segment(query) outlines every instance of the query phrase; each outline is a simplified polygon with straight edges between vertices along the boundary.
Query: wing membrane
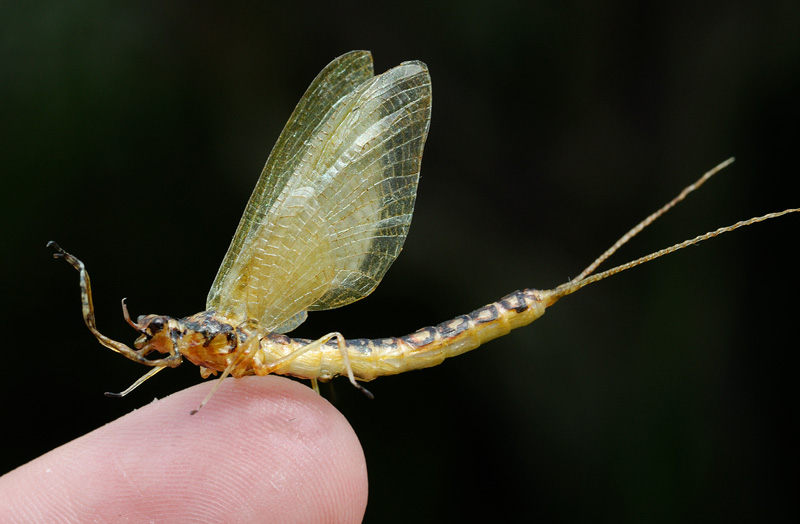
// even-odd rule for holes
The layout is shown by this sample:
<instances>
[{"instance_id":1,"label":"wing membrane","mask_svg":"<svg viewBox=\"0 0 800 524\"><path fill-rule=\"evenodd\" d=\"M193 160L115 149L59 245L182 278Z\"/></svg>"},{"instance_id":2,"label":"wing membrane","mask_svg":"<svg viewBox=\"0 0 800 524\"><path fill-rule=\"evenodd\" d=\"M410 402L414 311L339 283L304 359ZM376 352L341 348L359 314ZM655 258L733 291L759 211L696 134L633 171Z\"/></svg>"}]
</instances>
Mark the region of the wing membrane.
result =
<instances>
[{"instance_id":1,"label":"wing membrane","mask_svg":"<svg viewBox=\"0 0 800 524\"><path fill-rule=\"evenodd\" d=\"M400 251L409 227L414 205L422 151L429 126L431 93L427 68L420 62L407 62L376 77L371 77L371 58L367 52L352 52L334 61L316 78L296 109L268 161L207 299L207 307L236 318L259 320L266 329L286 332L305 320L305 311L336 308L364 297L375 288ZM338 87L326 86L331 79L340 81ZM312 107L316 115L302 115Z\"/></svg>"},{"instance_id":2,"label":"wing membrane","mask_svg":"<svg viewBox=\"0 0 800 524\"><path fill-rule=\"evenodd\" d=\"M335 59L322 70L313 81L297 105L274 147L250 198L228 251L225 256L207 298L207 309L223 309L222 295L226 291L225 284L244 246L251 242L265 216L293 173L293 169L302 159L308 143L318 132L319 127L325 123L338 101L374 75L371 54L366 51L353 51ZM236 317L244 313L231 310L230 315Z\"/></svg>"}]
</instances>

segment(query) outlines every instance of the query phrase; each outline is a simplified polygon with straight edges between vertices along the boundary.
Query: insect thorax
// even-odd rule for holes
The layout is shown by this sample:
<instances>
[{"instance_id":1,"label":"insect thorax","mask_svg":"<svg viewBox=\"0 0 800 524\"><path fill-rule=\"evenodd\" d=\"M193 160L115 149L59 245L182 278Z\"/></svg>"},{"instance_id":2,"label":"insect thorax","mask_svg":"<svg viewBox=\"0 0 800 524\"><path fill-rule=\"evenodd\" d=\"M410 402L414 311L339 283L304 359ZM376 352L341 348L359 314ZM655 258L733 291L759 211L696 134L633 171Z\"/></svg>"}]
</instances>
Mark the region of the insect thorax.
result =
<instances>
[{"instance_id":1,"label":"insect thorax","mask_svg":"<svg viewBox=\"0 0 800 524\"><path fill-rule=\"evenodd\" d=\"M257 349L259 337L254 325L229 319L212 311L205 311L179 320L164 316L150 315L137 319L143 335L135 342L136 348L145 354L155 351L172 354L179 353L189 361L201 367L201 373L206 377L226 369L233 361L240 349L245 349L254 342ZM238 376L252 373L252 370L240 369L238 365L233 374Z\"/></svg>"}]
</instances>

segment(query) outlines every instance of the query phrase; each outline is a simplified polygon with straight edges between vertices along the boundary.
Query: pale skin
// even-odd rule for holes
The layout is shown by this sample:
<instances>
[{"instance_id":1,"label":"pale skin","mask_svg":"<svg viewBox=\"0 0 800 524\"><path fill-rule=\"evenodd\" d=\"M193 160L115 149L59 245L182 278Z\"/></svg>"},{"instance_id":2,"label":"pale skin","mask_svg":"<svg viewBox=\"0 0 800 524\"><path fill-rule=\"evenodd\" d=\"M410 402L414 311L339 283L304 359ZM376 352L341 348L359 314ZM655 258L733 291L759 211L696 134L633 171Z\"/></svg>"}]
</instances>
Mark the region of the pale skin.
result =
<instances>
[{"instance_id":1,"label":"pale skin","mask_svg":"<svg viewBox=\"0 0 800 524\"><path fill-rule=\"evenodd\" d=\"M362 522L367 500L367 472L363 450L354 432L342 414L310 388L286 378L271 376L225 380L215 393L213 409L206 409L194 416L188 414L214 384L203 383L154 402L42 456L0 478L0 521L5 523L28 522L306 522Z\"/></svg>"}]
</instances>

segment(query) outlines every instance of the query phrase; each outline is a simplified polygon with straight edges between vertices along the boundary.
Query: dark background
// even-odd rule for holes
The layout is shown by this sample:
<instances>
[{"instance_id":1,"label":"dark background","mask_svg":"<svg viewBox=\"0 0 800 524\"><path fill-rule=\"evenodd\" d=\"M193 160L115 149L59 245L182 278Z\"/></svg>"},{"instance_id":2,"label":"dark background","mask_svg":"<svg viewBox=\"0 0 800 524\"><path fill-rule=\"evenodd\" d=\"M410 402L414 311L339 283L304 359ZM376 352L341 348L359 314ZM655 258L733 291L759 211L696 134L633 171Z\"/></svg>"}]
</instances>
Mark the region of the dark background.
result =
<instances>
[{"instance_id":1,"label":"dark background","mask_svg":"<svg viewBox=\"0 0 800 524\"><path fill-rule=\"evenodd\" d=\"M126 295L132 314L157 313L182 316L199 311L266 156L299 97L325 63L351 49L372 49L379 73L410 58L428 63L434 86L433 120L424 159L415 220L403 253L373 296L340 310L313 314L297 334L313 338L334 328L353 338L400 335L472 310L520 287L552 287L575 275L625 231L719 161L735 154L738 162L624 249L612 262L627 260L736 220L800 205L796 155L800 109L800 8L796 2L493 2L476 1L321 4L282 2L174 2L28 1L0 6L1 275L3 472L129 411L201 380L191 364L162 373L124 400L104 398L103 391L124 389L145 370L98 345L80 319L77 273L53 259L44 244L53 238L86 262L94 282L99 328L113 338L131 343L136 335L122 320L118 300ZM351 421L365 448L371 480L366 522L447 522L527 516L559 522L796 521L797 425L797 245L800 217L795 215L730 234L583 290L558 304L535 324L437 368L371 382L376 399L369 402L339 378L324 392Z\"/></svg>"}]
</instances>

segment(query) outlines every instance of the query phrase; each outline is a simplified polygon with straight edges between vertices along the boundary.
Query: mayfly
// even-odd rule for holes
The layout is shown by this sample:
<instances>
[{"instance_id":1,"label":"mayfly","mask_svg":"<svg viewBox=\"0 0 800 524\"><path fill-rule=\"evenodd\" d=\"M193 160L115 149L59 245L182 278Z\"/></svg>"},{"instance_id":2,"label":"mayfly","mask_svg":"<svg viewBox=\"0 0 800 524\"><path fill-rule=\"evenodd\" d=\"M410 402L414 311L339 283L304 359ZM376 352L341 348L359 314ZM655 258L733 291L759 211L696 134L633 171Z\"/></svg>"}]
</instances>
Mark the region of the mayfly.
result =
<instances>
[{"instance_id":1,"label":"mayfly","mask_svg":"<svg viewBox=\"0 0 800 524\"><path fill-rule=\"evenodd\" d=\"M590 283L734 229L797 211L790 209L738 222L592 276L593 271L616 250L733 160L724 162L684 189L677 197L628 232L577 277L551 290L522 289L475 311L406 336L377 339L346 339L336 331L315 340L289 338L286 334L307 319L307 312L336 308L363 298L373 291L400 252L409 229L416 195L422 154L429 127L431 107L431 80L426 66L418 61L405 62L375 77L370 52L354 51L335 59L321 71L298 103L267 161L209 293L205 311L182 319L150 314L131 321L123 299L123 317L140 335L131 347L102 335L96 327L89 276L82 262L52 242L56 258L63 258L79 271L84 322L101 344L152 369L124 391L111 396L123 396L163 369L178 366L184 358L199 366L203 378L221 373L220 380L201 404L202 408L225 376L281 374L312 380L312 385L345 374L353 385L370 395L357 381L433 366L529 323L541 316L550 305ZM149 358L152 353L167 354L160 358Z\"/></svg>"}]
</instances>

